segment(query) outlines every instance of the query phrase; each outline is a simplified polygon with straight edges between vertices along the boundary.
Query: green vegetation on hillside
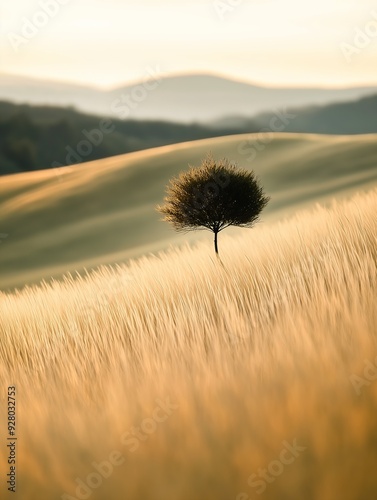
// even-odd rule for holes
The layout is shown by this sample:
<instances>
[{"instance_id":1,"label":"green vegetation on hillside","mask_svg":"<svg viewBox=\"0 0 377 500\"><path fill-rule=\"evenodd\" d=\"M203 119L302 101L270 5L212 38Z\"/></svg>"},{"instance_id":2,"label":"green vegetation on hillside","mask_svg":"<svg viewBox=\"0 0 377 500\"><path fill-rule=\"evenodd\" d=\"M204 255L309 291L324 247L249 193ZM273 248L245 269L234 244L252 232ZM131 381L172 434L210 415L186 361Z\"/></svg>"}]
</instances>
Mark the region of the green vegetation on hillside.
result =
<instances>
[{"instance_id":1,"label":"green vegetation on hillside","mask_svg":"<svg viewBox=\"0 0 377 500\"><path fill-rule=\"evenodd\" d=\"M372 95L353 102L347 102L330 104L326 106L315 106L290 109L288 112L296 116L286 124L284 132L329 134L365 134L377 132L377 95ZM244 127L249 125L254 127L256 122L261 128L267 126L274 115L267 113L258 116L249 121L243 123L233 124L233 126ZM224 122L221 126L226 126Z\"/></svg>"},{"instance_id":2,"label":"green vegetation on hillside","mask_svg":"<svg viewBox=\"0 0 377 500\"><path fill-rule=\"evenodd\" d=\"M197 124L183 124L160 121L152 121L120 120L83 114L71 108L40 106L18 105L0 101L0 175L44 169L80 163L159 146L206 138L235 134L241 131L234 127L224 127L217 129Z\"/></svg>"}]
</instances>

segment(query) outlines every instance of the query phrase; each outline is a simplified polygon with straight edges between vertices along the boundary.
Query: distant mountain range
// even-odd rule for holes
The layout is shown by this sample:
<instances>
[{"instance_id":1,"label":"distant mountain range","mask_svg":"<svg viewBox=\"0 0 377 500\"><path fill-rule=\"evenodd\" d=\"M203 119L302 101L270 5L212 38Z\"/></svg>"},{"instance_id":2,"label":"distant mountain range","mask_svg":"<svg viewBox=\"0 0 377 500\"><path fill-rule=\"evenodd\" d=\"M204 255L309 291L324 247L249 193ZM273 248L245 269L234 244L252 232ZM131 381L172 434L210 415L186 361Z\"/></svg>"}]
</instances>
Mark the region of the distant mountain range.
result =
<instances>
[{"instance_id":1,"label":"distant mountain range","mask_svg":"<svg viewBox=\"0 0 377 500\"><path fill-rule=\"evenodd\" d=\"M141 82L107 91L85 86L52 82L4 74L0 76L0 100L12 101L16 103L43 104L59 106L72 106L86 113L115 117L119 119L148 119L184 122L207 122L221 119L230 116L239 116L248 117L264 112L268 112L287 107L299 107L351 101L377 93L377 87L334 88L330 89L314 88L273 88L259 86L210 75L190 75L161 77L157 76L146 84Z\"/></svg>"},{"instance_id":2,"label":"distant mountain range","mask_svg":"<svg viewBox=\"0 0 377 500\"><path fill-rule=\"evenodd\" d=\"M154 147L201 139L246 133L250 133L250 141L242 147L252 153L255 141L265 141L267 132L286 132L336 134L358 134L377 133L377 94L351 102L301 108L289 108L272 113L265 113L249 118L234 116L206 124L188 124L164 121L148 120L122 120L112 119L109 123L104 117L80 113L71 108L22 105L6 102L0 102L0 175L61 166L89 161Z\"/></svg>"}]
</instances>

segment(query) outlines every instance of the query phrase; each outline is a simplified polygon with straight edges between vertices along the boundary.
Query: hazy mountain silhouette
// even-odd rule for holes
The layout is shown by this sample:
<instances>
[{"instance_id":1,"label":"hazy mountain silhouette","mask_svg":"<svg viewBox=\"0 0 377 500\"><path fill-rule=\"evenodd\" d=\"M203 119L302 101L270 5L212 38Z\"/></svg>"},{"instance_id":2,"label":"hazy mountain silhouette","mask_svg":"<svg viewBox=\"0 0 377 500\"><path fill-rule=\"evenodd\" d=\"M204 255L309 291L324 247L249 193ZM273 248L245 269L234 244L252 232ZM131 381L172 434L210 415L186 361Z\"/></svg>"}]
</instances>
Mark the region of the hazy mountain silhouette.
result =
<instances>
[{"instance_id":1,"label":"hazy mountain silhouette","mask_svg":"<svg viewBox=\"0 0 377 500\"><path fill-rule=\"evenodd\" d=\"M121 118L148 119L156 119L185 122L216 120L229 115L249 116L287 106L296 107L354 100L377 92L377 87L335 88L331 89L315 88L273 88L254 85L216 76L196 74L192 75L170 76L162 78L157 85L149 85L150 89L138 93L136 102L131 93L138 84L128 85L107 91L79 85L52 82L16 76L0 75L0 99L21 103L73 106L84 112ZM131 96L132 105L127 105L127 96Z\"/></svg>"}]
</instances>

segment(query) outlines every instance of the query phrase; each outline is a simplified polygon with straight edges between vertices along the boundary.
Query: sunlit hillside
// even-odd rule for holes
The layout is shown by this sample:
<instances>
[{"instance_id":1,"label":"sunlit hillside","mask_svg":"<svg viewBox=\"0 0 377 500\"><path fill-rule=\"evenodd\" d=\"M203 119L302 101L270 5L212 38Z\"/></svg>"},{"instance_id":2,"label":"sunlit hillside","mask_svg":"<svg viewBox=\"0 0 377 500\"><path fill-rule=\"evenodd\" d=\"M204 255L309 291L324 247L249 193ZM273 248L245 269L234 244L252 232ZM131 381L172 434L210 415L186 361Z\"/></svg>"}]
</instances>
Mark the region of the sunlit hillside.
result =
<instances>
[{"instance_id":1,"label":"sunlit hillside","mask_svg":"<svg viewBox=\"0 0 377 500\"><path fill-rule=\"evenodd\" d=\"M115 263L165 248L171 243L182 244L188 240L187 236L177 235L160 220L153 207L162 201L166 184L172 176L191 165L198 165L206 154L211 150L215 158L227 157L245 168L254 169L272 200L263 216L264 221L284 217L287 213L314 201L325 201L334 197L348 195L358 189L373 186L377 181L377 135L343 137L287 134L251 134L187 143L135 153L89 163L69 169L60 169L2 177L0 184L0 235L9 235L0 244L0 266L1 272L0 289L5 290L46 279L59 276L66 271L89 269L102 264ZM208 234L196 233L191 235L191 241L199 238L209 238Z\"/></svg>"},{"instance_id":2,"label":"sunlit hillside","mask_svg":"<svg viewBox=\"0 0 377 500\"><path fill-rule=\"evenodd\" d=\"M302 213L285 222L267 224L233 235L222 235L219 262L206 241L156 257L145 257L124 267L102 269L88 277L25 290L15 295L0 294L0 330L1 388L16 384L18 405L18 482L22 500L89 499L98 500L246 500L261 497L267 500L375 500L377 488L377 337L377 190L346 203ZM358 148L348 141L308 138L299 143L299 138L278 138L273 148L285 155L285 166L295 164L299 175L299 158L312 158L312 178L319 177L318 185L305 180L314 194L326 179L326 171L314 172L332 150L344 155L332 166L339 169ZM151 193L161 181L157 172L170 153L149 153L154 160L147 169L147 155L134 163L127 177L123 159L115 159L94 183L103 186L118 172L136 188L138 166L146 176L158 176ZM66 183L84 195L91 175L89 168L71 174L56 186L55 197L60 200ZM40 211L46 205L51 179L42 181L30 193ZM299 185L292 180L292 191L275 201L275 208L286 203L289 196L301 201ZM270 188L273 165L266 156L262 175ZM174 151L179 165L188 159L184 146ZM364 139L365 158L376 150ZM5 470L6 450L2 445L0 470ZM23 191L25 215L32 221ZM5 422L5 405L1 405L0 421ZM72 214L79 209L72 196ZM167 165L166 174L174 172L173 164ZM116 211L112 205L108 210L114 220ZM42 200L43 182L47 191Z\"/></svg>"}]
</instances>

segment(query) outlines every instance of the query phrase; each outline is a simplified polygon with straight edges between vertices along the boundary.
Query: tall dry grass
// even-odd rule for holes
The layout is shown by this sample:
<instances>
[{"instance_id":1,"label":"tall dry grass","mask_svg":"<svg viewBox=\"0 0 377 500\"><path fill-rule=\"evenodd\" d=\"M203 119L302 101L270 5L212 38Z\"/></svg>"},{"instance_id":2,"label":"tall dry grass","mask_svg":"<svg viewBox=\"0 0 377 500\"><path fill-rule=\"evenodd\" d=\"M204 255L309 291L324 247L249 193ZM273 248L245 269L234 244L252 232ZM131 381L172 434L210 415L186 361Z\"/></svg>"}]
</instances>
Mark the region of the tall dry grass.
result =
<instances>
[{"instance_id":1,"label":"tall dry grass","mask_svg":"<svg viewBox=\"0 0 377 500\"><path fill-rule=\"evenodd\" d=\"M364 379L365 359L375 364L377 353L377 190L328 209L320 207L272 227L259 226L251 231L245 230L236 238L221 236L221 264L215 257L210 243L144 258L121 268L103 268L86 277L67 277L65 281L26 289L14 295L0 294L1 338L0 346L2 399L8 385L17 385L18 411L18 496L24 500L39 500L83 498L106 500L210 500L258 498L261 487L249 484L267 468L268 477L261 498L279 500L370 500L377 498L377 381ZM77 477L86 482L95 469L93 463L106 462L113 451L118 451L123 465L113 465L113 472L92 490L77 490ZM276 465L286 442L296 439L301 451L290 464ZM172 405L161 422L156 420L157 400L169 398ZM0 447L1 470L6 469L5 441ZM363 378L365 384L357 386L355 375ZM4 404L1 416L5 433ZM280 472L271 477L271 469Z\"/></svg>"}]
</instances>

